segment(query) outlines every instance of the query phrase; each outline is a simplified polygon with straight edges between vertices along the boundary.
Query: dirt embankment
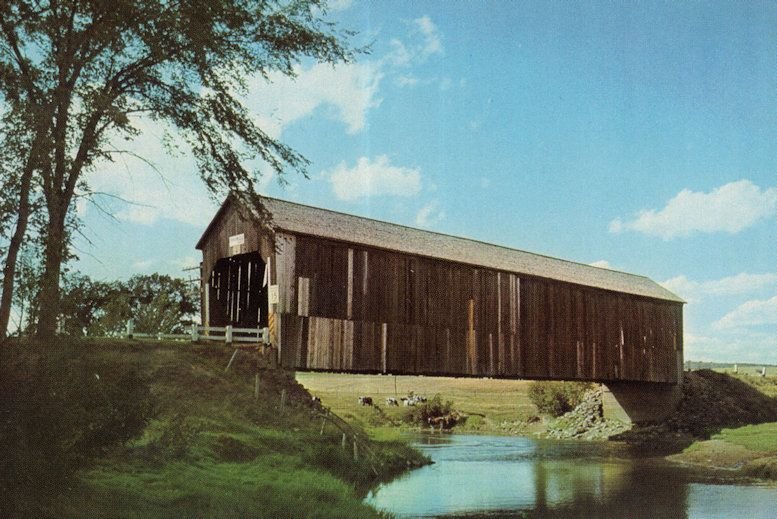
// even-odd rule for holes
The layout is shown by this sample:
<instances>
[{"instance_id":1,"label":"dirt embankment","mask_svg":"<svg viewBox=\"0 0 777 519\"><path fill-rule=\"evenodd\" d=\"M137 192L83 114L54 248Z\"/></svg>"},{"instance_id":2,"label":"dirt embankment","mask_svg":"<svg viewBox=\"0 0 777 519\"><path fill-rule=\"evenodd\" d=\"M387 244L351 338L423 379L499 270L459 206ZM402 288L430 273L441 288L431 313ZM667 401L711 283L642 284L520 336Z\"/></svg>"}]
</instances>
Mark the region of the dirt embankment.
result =
<instances>
[{"instance_id":1,"label":"dirt embankment","mask_svg":"<svg viewBox=\"0 0 777 519\"><path fill-rule=\"evenodd\" d=\"M682 386L683 397L675 412L666 420L660 423L637 426L624 433L612 438L638 444L660 443L668 437L685 438L688 443L697 440L707 440L713 434L724 428L734 428L746 425L777 421L777 400L763 393L751 385L735 377L710 370L699 370L684 374Z\"/></svg>"},{"instance_id":2,"label":"dirt embankment","mask_svg":"<svg viewBox=\"0 0 777 519\"><path fill-rule=\"evenodd\" d=\"M626 442L640 450L668 456L672 461L703 466L713 469L736 471L743 475L764 478L777 479L777 440L771 438L777 419L777 399L766 394L753 385L733 376L708 370L685 373L683 383L683 397L676 411L663 422L630 427L621 422L604 420L602 413L600 390L591 390L577 408L548 425L547 437L562 439L607 439ZM743 427L754 424L766 424L758 427ZM761 385L763 381L750 381Z\"/></svg>"}]
</instances>

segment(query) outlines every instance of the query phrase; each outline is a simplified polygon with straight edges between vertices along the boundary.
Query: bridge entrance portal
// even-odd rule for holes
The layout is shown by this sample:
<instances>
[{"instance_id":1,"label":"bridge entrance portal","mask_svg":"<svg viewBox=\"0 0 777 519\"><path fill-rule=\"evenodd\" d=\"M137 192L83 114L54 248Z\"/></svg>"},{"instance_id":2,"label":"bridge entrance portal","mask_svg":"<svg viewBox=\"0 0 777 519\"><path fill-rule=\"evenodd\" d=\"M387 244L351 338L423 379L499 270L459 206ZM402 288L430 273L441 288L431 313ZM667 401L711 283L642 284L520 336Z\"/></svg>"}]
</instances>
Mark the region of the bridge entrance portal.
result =
<instances>
[{"instance_id":1,"label":"bridge entrance portal","mask_svg":"<svg viewBox=\"0 0 777 519\"><path fill-rule=\"evenodd\" d=\"M220 259L216 262L206 288L207 321L209 326L220 327L230 325L240 328L254 328L267 326L268 303L267 298L267 286L265 274L266 265L258 252L253 252Z\"/></svg>"}]
</instances>

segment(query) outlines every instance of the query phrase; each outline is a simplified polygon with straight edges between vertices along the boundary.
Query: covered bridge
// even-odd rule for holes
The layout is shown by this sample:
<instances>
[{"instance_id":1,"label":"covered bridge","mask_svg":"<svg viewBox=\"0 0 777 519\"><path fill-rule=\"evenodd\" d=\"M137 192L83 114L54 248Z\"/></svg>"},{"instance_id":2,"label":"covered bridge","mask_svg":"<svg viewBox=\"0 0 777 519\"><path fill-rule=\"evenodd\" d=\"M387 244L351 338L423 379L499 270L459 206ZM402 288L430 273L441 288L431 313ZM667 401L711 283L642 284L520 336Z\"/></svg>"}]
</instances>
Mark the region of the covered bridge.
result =
<instances>
[{"instance_id":1,"label":"covered bridge","mask_svg":"<svg viewBox=\"0 0 777 519\"><path fill-rule=\"evenodd\" d=\"M203 253L202 273L203 319L204 325L252 327L272 325L281 365L295 369L351 372L577 380L610 382L625 381L677 384L682 373L683 347L682 300L650 279L476 241L397 225L269 198L262 199L273 216L276 233L272 238L249 219L241 218L237 200L228 197L196 245Z\"/></svg>"}]
</instances>

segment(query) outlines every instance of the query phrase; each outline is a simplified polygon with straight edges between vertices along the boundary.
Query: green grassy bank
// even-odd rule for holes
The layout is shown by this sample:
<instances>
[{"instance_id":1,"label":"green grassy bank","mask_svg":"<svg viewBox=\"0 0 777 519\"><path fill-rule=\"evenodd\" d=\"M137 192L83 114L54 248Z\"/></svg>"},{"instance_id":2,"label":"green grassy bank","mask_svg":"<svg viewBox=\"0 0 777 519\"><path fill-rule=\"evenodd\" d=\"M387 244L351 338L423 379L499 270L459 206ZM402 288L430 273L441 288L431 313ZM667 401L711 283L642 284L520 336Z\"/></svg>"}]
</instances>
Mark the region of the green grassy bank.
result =
<instances>
[{"instance_id":1,"label":"green grassy bank","mask_svg":"<svg viewBox=\"0 0 777 519\"><path fill-rule=\"evenodd\" d=\"M4 343L0 349L0 451L5 461L0 478L3 496L0 517L376 517L381 515L361 502L360 496L373 483L425 462L419 453L398 442L369 440L362 430L321 418L321 408L289 373L271 369L257 353L241 352L226 371L233 350L213 346L116 340L112 341L68 341L45 345L25 342ZM259 376L258 394L254 392L257 372Z\"/></svg>"},{"instance_id":2,"label":"green grassy bank","mask_svg":"<svg viewBox=\"0 0 777 519\"><path fill-rule=\"evenodd\" d=\"M704 440L696 441L681 453L668 457L674 461L730 471L735 471L745 476L763 479L777 480L777 421L745 426L740 427L724 428ZM760 377L760 370L740 368L736 374L732 368L715 369L717 371L729 375L753 388L759 393L773 399L777 398L777 376ZM742 395L734 395L736 399Z\"/></svg>"},{"instance_id":3,"label":"green grassy bank","mask_svg":"<svg viewBox=\"0 0 777 519\"><path fill-rule=\"evenodd\" d=\"M777 480L777 421L731 429L724 429L707 440L695 442L681 453L668 457L673 461L729 471L734 471L744 476L764 479Z\"/></svg>"}]
</instances>

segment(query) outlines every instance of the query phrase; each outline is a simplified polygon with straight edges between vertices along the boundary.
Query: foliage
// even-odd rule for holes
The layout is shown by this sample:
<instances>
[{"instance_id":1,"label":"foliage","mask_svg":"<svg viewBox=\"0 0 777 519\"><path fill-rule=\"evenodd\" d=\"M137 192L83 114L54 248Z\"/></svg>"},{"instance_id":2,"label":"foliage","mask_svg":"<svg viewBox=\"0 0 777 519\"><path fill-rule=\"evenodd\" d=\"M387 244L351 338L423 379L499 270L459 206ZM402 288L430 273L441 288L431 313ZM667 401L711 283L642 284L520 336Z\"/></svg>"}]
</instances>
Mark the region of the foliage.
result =
<instances>
[{"instance_id":1,"label":"foliage","mask_svg":"<svg viewBox=\"0 0 777 519\"><path fill-rule=\"evenodd\" d=\"M80 273L64 275L63 292L61 306L61 320L65 333L72 336L115 336L124 333L128 319L134 319L136 332L155 333L186 333L199 309L199 297L184 280L156 273L148 275L136 275L126 281L103 282L95 281Z\"/></svg>"},{"instance_id":2,"label":"foliage","mask_svg":"<svg viewBox=\"0 0 777 519\"><path fill-rule=\"evenodd\" d=\"M190 419L183 413L178 413L172 418L163 431L157 442L162 451L175 459L183 458L189 451L190 447L193 443L201 429L200 425Z\"/></svg>"},{"instance_id":3,"label":"foliage","mask_svg":"<svg viewBox=\"0 0 777 519\"><path fill-rule=\"evenodd\" d=\"M15 324L19 334L33 330L37 319L39 287L39 283L42 267L39 256L40 250L37 243L33 242L23 245L16 265L13 298L17 316Z\"/></svg>"},{"instance_id":4,"label":"foliage","mask_svg":"<svg viewBox=\"0 0 777 519\"><path fill-rule=\"evenodd\" d=\"M283 2L256 0L88 0L61 2L50 0L6 0L0 3L0 97L22 121L31 146L19 149L17 162L25 165L25 175L35 174L35 183L45 195L45 267L41 282L39 336L53 336L56 322L61 266L68 242L67 223L77 197L92 194L85 177L102 162L113 160L123 152L116 141L136 137L141 115L165 123L189 146L198 165L200 177L214 196L232 193L254 206L261 222L269 228L270 217L253 188L264 173L275 172L281 180L288 171L306 172L307 159L263 131L241 101L248 79L258 77L269 79L272 73L295 76L295 66L305 58L324 63L346 62L354 56L347 43L349 36L326 19L326 3L313 0ZM247 167L249 160L257 167Z\"/></svg>"},{"instance_id":5,"label":"foliage","mask_svg":"<svg viewBox=\"0 0 777 519\"><path fill-rule=\"evenodd\" d=\"M451 428L457 424L464 421L464 416L455 411L451 401L443 401L441 396L438 394L427 401L414 406L408 407L404 414L403 418L406 423L423 426L428 426L440 421L445 429Z\"/></svg>"},{"instance_id":6,"label":"foliage","mask_svg":"<svg viewBox=\"0 0 777 519\"><path fill-rule=\"evenodd\" d=\"M591 383L554 381L536 381L531 383L528 391L531 402L535 405L540 413L554 417L558 417L574 409L582 400L585 393L593 387Z\"/></svg>"},{"instance_id":7,"label":"foliage","mask_svg":"<svg viewBox=\"0 0 777 519\"><path fill-rule=\"evenodd\" d=\"M0 370L0 459L0 492L4 496L0 506L11 512L18 503L18 496L27 494L30 490L39 491L60 487L78 469L104 454L112 448L140 435L154 412L147 381L135 370L109 371L88 359L67 357L55 348L48 348L33 357L27 356L23 361L5 345ZM7 518L13 514L0 513Z\"/></svg>"}]
</instances>

